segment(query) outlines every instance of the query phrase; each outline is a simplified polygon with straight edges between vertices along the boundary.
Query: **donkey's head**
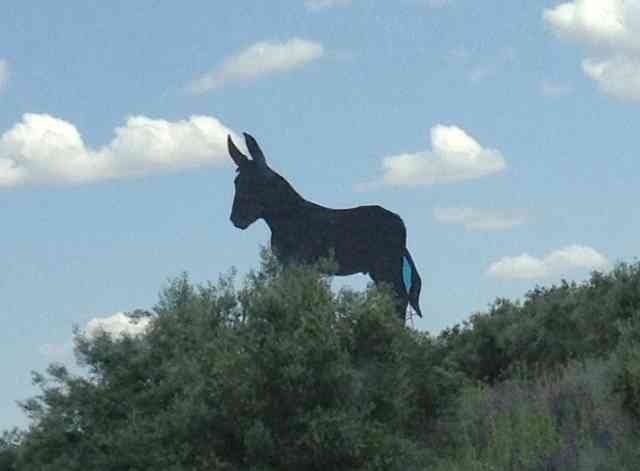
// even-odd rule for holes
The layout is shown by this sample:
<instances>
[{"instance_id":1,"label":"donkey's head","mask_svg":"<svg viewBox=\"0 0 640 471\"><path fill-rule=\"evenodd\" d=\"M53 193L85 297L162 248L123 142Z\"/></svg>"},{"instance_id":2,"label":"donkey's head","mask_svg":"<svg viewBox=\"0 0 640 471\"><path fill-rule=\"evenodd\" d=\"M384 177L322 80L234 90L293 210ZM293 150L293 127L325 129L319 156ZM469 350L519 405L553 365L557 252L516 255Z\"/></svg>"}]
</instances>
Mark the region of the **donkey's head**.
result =
<instances>
[{"instance_id":1,"label":"donkey's head","mask_svg":"<svg viewBox=\"0 0 640 471\"><path fill-rule=\"evenodd\" d=\"M258 219L265 217L268 213L279 206L287 204L287 197L293 190L282 177L269 168L263 153L256 141L253 137L245 133L244 135L247 148L252 158L247 157L236 147L229 135L227 141L229 154L237 167L237 175L235 179L235 193L230 220L235 226L241 229L245 229Z\"/></svg>"}]
</instances>

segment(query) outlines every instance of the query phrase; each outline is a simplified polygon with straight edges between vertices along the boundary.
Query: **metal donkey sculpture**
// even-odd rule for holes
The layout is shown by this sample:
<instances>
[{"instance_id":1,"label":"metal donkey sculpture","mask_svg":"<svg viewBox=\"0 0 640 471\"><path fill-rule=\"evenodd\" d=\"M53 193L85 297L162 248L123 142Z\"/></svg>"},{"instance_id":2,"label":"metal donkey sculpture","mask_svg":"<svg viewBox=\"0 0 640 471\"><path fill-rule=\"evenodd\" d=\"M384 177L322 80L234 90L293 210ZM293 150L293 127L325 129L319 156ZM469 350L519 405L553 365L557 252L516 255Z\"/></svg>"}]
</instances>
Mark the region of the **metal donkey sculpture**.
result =
<instances>
[{"instance_id":1,"label":"metal donkey sculpture","mask_svg":"<svg viewBox=\"0 0 640 471\"><path fill-rule=\"evenodd\" d=\"M361 206L347 209L331 209L306 200L281 176L272 170L267 164L264 154L253 137L245 133L245 142L252 159L240 152L229 135L227 141L229 154L237 166L237 175L235 179L235 193L230 219L235 226L243 230L259 219L264 219L271 231L271 248L278 259L285 262L310 263L332 254L338 267L334 275L368 274L375 283L388 283L392 288L397 300L399 317L404 322L406 318L406 308L409 303L418 315L422 318L419 302L421 279L406 246L406 230L402 219L396 214L376 205Z\"/></svg>"}]
</instances>

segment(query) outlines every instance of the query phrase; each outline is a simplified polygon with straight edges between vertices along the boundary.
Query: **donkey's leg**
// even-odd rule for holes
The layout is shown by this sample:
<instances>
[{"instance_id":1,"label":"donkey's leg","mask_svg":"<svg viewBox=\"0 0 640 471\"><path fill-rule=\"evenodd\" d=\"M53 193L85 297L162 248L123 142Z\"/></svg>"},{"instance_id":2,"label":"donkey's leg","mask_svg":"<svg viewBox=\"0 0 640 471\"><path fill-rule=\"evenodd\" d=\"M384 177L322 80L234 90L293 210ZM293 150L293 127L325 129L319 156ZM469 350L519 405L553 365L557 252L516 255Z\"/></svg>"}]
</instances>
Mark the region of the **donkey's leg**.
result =
<instances>
[{"instance_id":1,"label":"donkey's leg","mask_svg":"<svg viewBox=\"0 0 640 471\"><path fill-rule=\"evenodd\" d=\"M409 301L409 297L403 280L402 271L402 258L398 257L393 260L384 260L378 263L370 275L375 284L383 283L387 284L391 287L394 294L397 307L397 312L399 317L404 323L406 320L406 311Z\"/></svg>"}]
</instances>

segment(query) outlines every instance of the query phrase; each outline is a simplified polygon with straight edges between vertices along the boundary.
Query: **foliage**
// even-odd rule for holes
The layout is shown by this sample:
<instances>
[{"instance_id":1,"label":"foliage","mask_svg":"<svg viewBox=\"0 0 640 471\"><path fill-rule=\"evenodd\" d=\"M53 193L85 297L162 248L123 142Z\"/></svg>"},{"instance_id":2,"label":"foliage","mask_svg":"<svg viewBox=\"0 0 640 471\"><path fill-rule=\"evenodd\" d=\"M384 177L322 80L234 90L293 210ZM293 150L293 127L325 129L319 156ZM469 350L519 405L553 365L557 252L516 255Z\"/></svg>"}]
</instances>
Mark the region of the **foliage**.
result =
<instances>
[{"instance_id":1,"label":"foliage","mask_svg":"<svg viewBox=\"0 0 640 471\"><path fill-rule=\"evenodd\" d=\"M563 471L639 469L640 464L639 441L630 417L624 410L620 396L611 395L611 360L594 360L584 363L572 363L561 371L535 380L526 379L526 375L502 382L493 387L481 385L466 389L459 399L459 406L452 420L442 428L442 433L450 435L454 444L452 452L434 469L441 470L504 470L523 471L532 470Z\"/></svg>"},{"instance_id":2,"label":"foliage","mask_svg":"<svg viewBox=\"0 0 640 471\"><path fill-rule=\"evenodd\" d=\"M368 470L575 470L640 469L640 438L637 434L640 402L640 265L621 264L608 274L594 273L586 283L534 288L521 303L498 299L487 312L474 314L469 321L433 336L400 325L388 290L381 287L359 292L344 290L336 294L320 267L282 266L266 251L259 270L248 275L242 288L236 289L233 272L214 283L194 287L186 274L171 281L152 310L135 310L131 319L150 318L145 335L116 337L103 334L90 338L76 331L76 357L87 373L73 376L64 366L53 364L45 374L34 373L33 380L41 393L21 404L31 423L27 431L5 432L0 441L0 470L294 470L303 469Z\"/></svg>"},{"instance_id":3,"label":"foliage","mask_svg":"<svg viewBox=\"0 0 640 471\"><path fill-rule=\"evenodd\" d=\"M332 293L329 280L313 268L295 266L285 269L266 254L261 271L250 275L244 288L236 292L231 277L222 278L218 284L194 287L185 276L172 281L160 296L147 334L136 337L113 338L106 334L91 339L77 333L76 354L89 373L85 376L72 376L64 366L52 365L46 374L33 376L42 393L22 404L32 423L21 442L17 463L18 469L30 470L153 469L174 470L191 469L337 469L417 469L430 457L421 439L429 422L447 408L447 402L461 378L427 362L435 346L430 336L407 330L397 321L390 296L383 290L372 289L364 293Z\"/></svg>"},{"instance_id":4,"label":"foliage","mask_svg":"<svg viewBox=\"0 0 640 471\"><path fill-rule=\"evenodd\" d=\"M18 450L22 435L18 430L15 429L11 431L5 431L0 438L0 471L15 471L15 464L18 454Z\"/></svg>"},{"instance_id":5,"label":"foliage","mask_svg":"<svg viewBox=\"0 0 640 471\"><path fill-rule=\"evenodd\" d=\"M619 323L620 341L614 353L615 363L615 390L622 394L625 405L635 417L636 419L640 419L640 311L636 316L624 322Z\"/></svg>"},{"instance_id":6,"label":"foliage","mask_svg":"<svg viewBox=\"0 0 640 471\"><path fill-rule=\"evenodd\" d=\"M488 313L475 314L461 326L457 325L444 331L440 336L446 345L448 358L470 378L491 384L509 377L523 365L531 372L535 374L561 367L574 360L608 356L615 348L620 338L619 324L640 315L640 263L634 265L620 264L608 274L594 272L589 280L582 284L562 282L559 286L537 287L527 294L523 303L499 299L491 306Z\"/></svg>"}]
</instances>

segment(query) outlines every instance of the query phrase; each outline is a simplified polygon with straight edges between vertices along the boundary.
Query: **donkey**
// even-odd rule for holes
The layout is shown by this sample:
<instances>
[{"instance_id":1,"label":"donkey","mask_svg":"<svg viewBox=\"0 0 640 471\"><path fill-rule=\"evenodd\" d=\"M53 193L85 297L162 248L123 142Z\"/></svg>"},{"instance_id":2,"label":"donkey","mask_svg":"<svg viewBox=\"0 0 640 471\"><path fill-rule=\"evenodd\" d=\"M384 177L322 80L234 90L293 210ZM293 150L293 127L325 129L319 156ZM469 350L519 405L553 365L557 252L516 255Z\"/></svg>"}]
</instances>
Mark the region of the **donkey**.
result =
<instances>
[{"instance_id":1,"label":"donkey","mask_svg":"<svg viewBox=\"0 0 640 471\"><path fill-rule=\"evenodd\" d=\"M419 303L421 279L406 245L406 230L402 219L396 214L376 205L363 206L347 209L333 209L321 206L305 199L281 176L268 166L264 155L255 139L248 134L244 133L247 148L252 158L247 157L238 149L229 134L227 140L229 154L237 167L237 175L234 181L235 193L230 219L234 226L243 230L259 219L264 219L271 231L271 248L278 259L284 262L312 263L323 257L333 255L338 269L332 274L340 276L361 273L368 274L376 284L385 283L391 286L397 301L399 318L404 322L408 303L421 318Z\"/></svg>"}]
</instances>

